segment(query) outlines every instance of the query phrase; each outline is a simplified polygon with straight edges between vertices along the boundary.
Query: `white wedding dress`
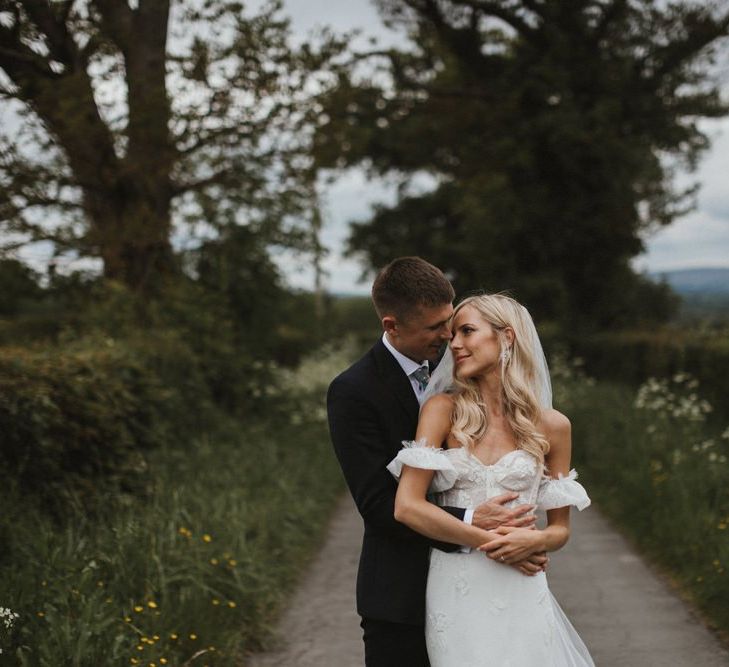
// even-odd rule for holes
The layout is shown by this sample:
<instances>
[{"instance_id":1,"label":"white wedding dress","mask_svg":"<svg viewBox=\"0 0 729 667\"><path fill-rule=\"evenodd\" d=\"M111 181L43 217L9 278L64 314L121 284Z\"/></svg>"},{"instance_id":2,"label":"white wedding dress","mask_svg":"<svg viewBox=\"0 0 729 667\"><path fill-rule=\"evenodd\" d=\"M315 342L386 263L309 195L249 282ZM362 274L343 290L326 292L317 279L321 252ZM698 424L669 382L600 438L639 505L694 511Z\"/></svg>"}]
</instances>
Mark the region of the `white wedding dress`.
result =
<instances>
[{"instance_id":1,"label":"white wedding dress","mask_svg":"<svg viewBox=\"0 0 729 667\"><path fill-rule=\"evenodd\" d=\"M528 577L514 568L495 561L478 551L448 553L432 549L426 596L426 640L431 667L581 667L594 665L587 649L550 592L544 572ZM509 491L519 492L519 497L510 504L535 503L544 510L573 505L582 510L591 503L584 489L577 481L575 471L560 479L545 478L534 457L522 450L509 452L493 465L486 465L463 448L445 450L428 447L424 440L406 444L387 468L398 480L404 465L435 470L430 489L439 505L474 508L484 501Z\"/></svg>"}]
</instances>

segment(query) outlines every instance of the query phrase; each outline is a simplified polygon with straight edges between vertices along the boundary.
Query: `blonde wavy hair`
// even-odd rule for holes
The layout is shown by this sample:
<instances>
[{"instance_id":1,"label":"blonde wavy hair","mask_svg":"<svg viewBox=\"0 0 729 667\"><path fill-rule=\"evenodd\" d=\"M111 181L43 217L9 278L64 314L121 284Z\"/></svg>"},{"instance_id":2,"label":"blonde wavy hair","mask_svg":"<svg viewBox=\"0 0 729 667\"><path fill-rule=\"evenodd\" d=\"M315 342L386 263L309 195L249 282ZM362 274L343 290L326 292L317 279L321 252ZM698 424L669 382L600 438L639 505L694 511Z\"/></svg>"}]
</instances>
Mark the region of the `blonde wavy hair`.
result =
<instances>
[{"instance_id":1,"label":"blonde wavy hair","mask_svg":"<svg viewBox=\"0 0 729 667\"><path fill-rule=\"evenodd\" d=\"M510 297L500 294L470 296L458 304L454 312L454 318L462 308L469 306L475 309L497 334L501 352L499 361L501 380L501 396L505 416L516 438L517 448L532 454L542 466L550 447L548 440L536 427L544 408L539 403L536 386L537 355L542 353L533 342L538 340L532 319L526 308ZM479 390L477 380L472 378L460 379L454 376L454 406L451 432L456 442L469 449L484 436L488 427L488 409ZM505 331L508 327L514 332L514 340L510 347Z\"/></svg>"}]
</instances>

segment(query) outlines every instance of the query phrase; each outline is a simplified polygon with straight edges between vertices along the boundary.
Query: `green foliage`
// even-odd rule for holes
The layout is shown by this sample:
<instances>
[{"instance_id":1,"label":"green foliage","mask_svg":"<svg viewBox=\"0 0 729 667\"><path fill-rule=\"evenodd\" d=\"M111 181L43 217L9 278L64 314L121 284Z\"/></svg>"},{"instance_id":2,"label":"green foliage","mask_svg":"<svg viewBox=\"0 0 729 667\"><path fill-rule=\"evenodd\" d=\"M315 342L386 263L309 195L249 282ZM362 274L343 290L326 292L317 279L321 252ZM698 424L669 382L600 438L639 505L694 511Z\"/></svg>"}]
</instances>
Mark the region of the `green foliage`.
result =
<instances>
[{"instance_id":1,"label":"green foliage","mask_svg":"<svg viewBox=\"0 0 729 667\"><path fill-rule=\"evenodd\" d=\"M713 3L578 2L475 2L464 0L418 3L401 0L378 2L385 20L409 33L414 49L376 53L371 77L362 73L362 57L342 72L337 86L323 100L326 112L319 129L315 148L321 164L336 168L363 163L379 174L394 174L401 183L397 204L377 207L371 219L354 225L349 249L377 268L398 255L420 254L453 275L457 293L480 288L492 291L511 290L540 319L557 320L569 328L624 325L637 317L663 321L676 307L669 290L643 280L632 271L629 260L643 250L642 232L667 224L691 206L693 191L674 186L668 160L692 168L709 142L694 120L727 113L711 75L713 54L729 30L728 14ZM416 184L423 171L435 178L434 189L425 193Z\"/></svg>"},{"instance_id":2,"label":"green foliage","mask_svg":"<svg viewBox=\"0 0 729 667\"><path fill-rule=\"evenodd\" d=\"M7 259L0 259L0 317L12 316L20 310L25 301L37 299L40 289L38 282L38 277L33 270L17 260Z\"/></svg>"},{"instance_id":3,"label":"green foliage","mask_svg":"<svg viewBox=\"0 0 729 667\"><path fill-rule=\"evenodd\" d=\"M220 414L213 426L194 437L188 433L149 453L149 473L154 482L149 496L99 508L91 521L83 512L70 512L60 525L32 507L11 482L0 519L0 575L5 603L18 615L10 637L0 634L0 648L20 666L65 665L76 667L96 667L134 664L181 665L198 655L207 665L225 667L240 665L247 654L264 646L271 637L272 626L299 573L318 544L333 503L342 490L342 478L328 439L323 408L324 390L334 374L350 361L352 350L329 348L305 360L298 371L278 370L277 380L258 389L269 397L271 409L240 422Z\"/></svg>"},{"instance_id":4,"label":"green foliage","mask_svg":"<svg viewBox=\"0 0 729 667\"><path fill-rule=\"evenodd\" d=\"M101 491L140 494L149 483L144 454L162 440L165 391L128 350L115 348L113 340L98 341L99 347L64 351L32 351L19 348L0 348L0 468L4 477L15 479L20 491L55 513L63 514L71 502L87 507Z\"/></svg>"},{"instance_id":5,"label":"green foliage","mask_svg":"<svg viewBox=\"0 0 729 667\"><path fill-rule=\"evenodd\" d=\"M661 379L651 378L637 391L624 385L590 381L579 371L553 362L556 405L570 417L573 425L573 461L591 494L605 513L629 534L636 543L680 582L719 629L729 630L729 428L714 426L706 418L711 406L700 395L701 389L697 380L684 373Z\"/></svg>"},{"instance_id":6,"label":"green foliage","mask_svg":"<svg viewBox=\"0 0 729 667\"><path fill-rule=\"evenodd\" d=\"M687 328L665 328L653 330L631 330L598 334L573 339L570 344L573 350L582 357L589 372L597 377L636 385L651 377L667 377L682 371L686 371L702 379L702 392L716 405L718 413L729 417L729 411L726 407L726 379L729 375L729 331L724 329L714 330L702 330Z\"/></svg>"},{"instance_id":7,"label":"green foliage","mask_svg":"<svg viewBox=\"0 0 729 667\"><path fill-rule=\"evenodd\" d=\"M20 0L6 4L0 29L3 114L11 120L0 132L0 249L12 250L27 243L46 242L59 255L101 258L106 276L145 291L180 273L170 238L184 228L184 236L209 239L228 227L241 224L269 243L314 251L318 211L312 185L314 178L308 151L314 112L311 93L318 88L332 58L341 53L346 43L323 35L318 44L293 45L280 2L271 0L253 8L234 0L137 3L88 2L64 6Z\"/></svg>"},{"instance_id":8,"label":"green foliage","mask_svg":"<svg viewBox=\"0 0 729 667\"><path fill-rule=\"evenodd\" d=\"M260 422L245 429L238 427L216 430L179 449L155 452L150 463L156 479L154 494L127 507L103 514L93 524L73 514L61 529L11 495L4 505L2 533L5 538L1 567L5 599L18 614L12 647L3 646L19 665L113 666L166 661L178 666L203 650L206 665L239 665L245 654L264 645L281 605L311 551L317 547L328 512L341 488L341 477L321 423L289 427Z\"/></svg>"},{"instance_id":9,"label":"green foliage","mask_svg":"<svg viewBox=\"0 0 729 667\"><path fill-rule=\"evenodd\" d=\"M358 348L362 353L372 345L375 340L382 335L381 325L369 296L332 296L328 298L326 314L326 339L332 342L353 337L356 342Z\"/></svg>"},{"instance_id":10,"label":"green foliage","mask_svg":"<svg viewBox=\"0 0 729 667\"><path fill-rule=\"evenodd\" d=\"M102 281L74 282L61 288L50 287L32 317L49 323L37 329L44 333L32 347L0 347L0 468L5 476L19 479L18 492L62 516L72 502L91 508L102 497L122 492L140 494L148 487L147 460L150 449L208 428L222 413L244 417L260 410L270 400L259 388L277 382L272 373L271 349L284 344L272 330L259 350L252 344L253 334L242 342L236 334L242 318L235 318L224 298L188 280L169 287L158 299L143 301L119 283ZM13 323L19 332L27 315L22 314ZM273 314L281 308L275 301L269 312Z\"/></svg>"}]
</instances>

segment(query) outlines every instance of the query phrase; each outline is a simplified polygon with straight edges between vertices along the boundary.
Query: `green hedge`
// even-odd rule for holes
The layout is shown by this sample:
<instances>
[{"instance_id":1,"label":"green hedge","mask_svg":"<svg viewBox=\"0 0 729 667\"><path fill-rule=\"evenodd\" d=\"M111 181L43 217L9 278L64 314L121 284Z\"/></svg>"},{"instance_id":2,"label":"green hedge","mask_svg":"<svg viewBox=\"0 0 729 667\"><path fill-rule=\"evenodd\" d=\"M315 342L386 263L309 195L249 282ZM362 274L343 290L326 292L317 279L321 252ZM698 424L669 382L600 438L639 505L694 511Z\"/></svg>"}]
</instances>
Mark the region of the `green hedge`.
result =
<instances>
[{"instance_id":1,"label":"green hedge","mask_svg":"<svg viewBox=\"0 0 729 667\"><path fill-rule=\"evenodd\" d=\"M703 393L723 415L729 414L726 396L729 389L729 332L724 329L706 333L677 330L658 330L654 331L628 331L601 334L575 341L571 344L572 352L583 358L588 373L598 378L626 383L636 386L650 377L668 377L681 372L688 372L701 380Z\"/></svg>"},{"instance_id":2,"label":"green hedge","mask_svg":"<svg viewBox=\"0 0 729 667\"><path fill-rule=\"evenodd\" d=\"M60 510L68 500L85 504L102 490L139 493L149 484L145 453L160 444L164 436L165 403L171 393L161 385L157 376L149 372L125 348L105 347L66 352L55 349L40 351L17 348L0 348L0 466L4 477L15 480L20 493L34 497L51 509Z\"/></svg>"}]
</instances>

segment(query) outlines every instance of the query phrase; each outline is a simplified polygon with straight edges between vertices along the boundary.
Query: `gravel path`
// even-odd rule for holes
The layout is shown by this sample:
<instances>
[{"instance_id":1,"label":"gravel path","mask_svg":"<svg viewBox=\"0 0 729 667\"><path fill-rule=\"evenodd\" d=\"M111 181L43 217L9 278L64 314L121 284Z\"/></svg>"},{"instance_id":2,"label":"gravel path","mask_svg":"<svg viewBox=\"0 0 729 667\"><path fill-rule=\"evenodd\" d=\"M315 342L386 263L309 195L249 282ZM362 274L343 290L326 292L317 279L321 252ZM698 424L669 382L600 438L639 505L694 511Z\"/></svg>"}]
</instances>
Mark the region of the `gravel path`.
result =
<instances>
[{"instance_id":1,"label":"gravel path","mask_svg":"<svg viewBox=\"0 0 729 667\"><path fill-rule=\"evenodd\" d=\"M623 538L612 529L593 506L581 513L572 511L572 538L566 547L552 556L548 574L551 590L589 648L598 667L729 667L729 654L662 580L650 571ZM298 590L279 626L279 651L252 657L250 667L363 667L363 653L359 623L354 604L354 587L362 530L361 521L348 494L342 500L332 521L329 538Z\"/></svg>"}]
</instances>

